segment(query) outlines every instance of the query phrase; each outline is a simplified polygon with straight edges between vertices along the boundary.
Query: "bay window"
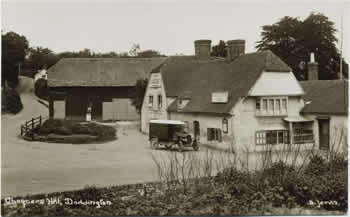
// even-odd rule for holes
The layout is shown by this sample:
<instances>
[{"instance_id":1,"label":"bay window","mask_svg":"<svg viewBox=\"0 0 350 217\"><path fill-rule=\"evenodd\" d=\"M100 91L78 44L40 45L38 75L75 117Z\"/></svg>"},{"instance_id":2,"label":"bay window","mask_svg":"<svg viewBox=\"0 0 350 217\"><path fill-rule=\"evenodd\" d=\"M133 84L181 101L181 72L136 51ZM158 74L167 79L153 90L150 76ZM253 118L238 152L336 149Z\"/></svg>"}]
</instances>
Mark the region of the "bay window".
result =
<instances>
[{"instance_id":1,"label":"bay window","mask_svg":"<svg viewBox=\"0 0 350 217\"><path fill-rule=\"evenodd\" d=\"M312 122L308 123L309 122L305 122L303 123L293 123L293 143L296 144L310 143L314 141L312 125L313 124Z\"/></svg>"},{"instance_id":2,"label":"bay window","mask_svg":"<svg viewBox=\"0 0 350 217\"><path fill-rule=\"evenodd\" d=\"M256 145L270 145L285 144L289 144L289 134L288 130L267 130L265 131L257 131L256 134Z\"/></svg>"}]
</instances>

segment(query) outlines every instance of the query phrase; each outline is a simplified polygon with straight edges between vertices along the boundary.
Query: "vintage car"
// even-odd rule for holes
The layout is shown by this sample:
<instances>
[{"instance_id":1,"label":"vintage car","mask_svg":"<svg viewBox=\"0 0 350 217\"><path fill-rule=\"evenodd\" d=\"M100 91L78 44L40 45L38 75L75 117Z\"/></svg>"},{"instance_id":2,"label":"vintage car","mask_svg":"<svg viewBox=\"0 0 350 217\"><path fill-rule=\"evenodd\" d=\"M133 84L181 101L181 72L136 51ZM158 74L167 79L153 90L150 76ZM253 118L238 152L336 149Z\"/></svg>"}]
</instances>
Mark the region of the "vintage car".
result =
<instances>
[{"instance_id":1,"label":"vintage car","mask_svg":"<svg viewBox=\"0 0 350 217\"><path fill-rule=\"evenodd\" d=\"M149 126L149 140L152 148L156 149L161 148L171 149L176 146L179 151L183 151L185 147L192 147L196 151L199 149L198 144L198 140L196 136L193 136L187 132L186 123L182 121L174 120L151 120Z\"/></svg>"}]
</instances>

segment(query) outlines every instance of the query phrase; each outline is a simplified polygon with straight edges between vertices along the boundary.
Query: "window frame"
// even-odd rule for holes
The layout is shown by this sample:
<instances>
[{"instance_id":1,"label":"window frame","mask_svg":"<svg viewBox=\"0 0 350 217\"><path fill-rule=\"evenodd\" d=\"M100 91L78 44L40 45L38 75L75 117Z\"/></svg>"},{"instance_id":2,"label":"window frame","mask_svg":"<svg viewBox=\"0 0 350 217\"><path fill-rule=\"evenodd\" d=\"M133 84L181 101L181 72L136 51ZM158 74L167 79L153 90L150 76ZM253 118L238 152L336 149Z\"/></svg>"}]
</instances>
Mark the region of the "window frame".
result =
<instances>
[{"instance_id":1,"label":"window frame","mask_svg":"<svg viewBox=\"0 0 350 217\"><path fill-rule=\"evenodd\" d=\"M289 131L286 129L283 129L279 130L262 130L256 131L255 136L255 144L258 145L275 145L286 144L290 144L289 137ZM280 140L280 133L282 133L282 143ZM277 137L268 138L268 135L272 136L276 136Z\"/></svg>"},{"instance_id":2,"label":"window frame","mask_svg":"<svg viewBox=\"0 0 350 217\"><path fill-rule=\"evenodd\" d=\"M213 141L222 142L222 130L219 128L207 128L207 141Z\"/></svg>"},{"instance_id":3,"label":"window frame","mask_svg":"<svg viewBox=\"0 0 350 217\"><path fill-rule=\"evenodd\" d=\"M281 96L277 97L262 97L256 98L256 104L255 108L257 117L258 116L287 116L288 114L288 97L286 96ZM258 109L258 104L260 104L260 109ZM286 108L283 108L285 104Z\"/></svg>"},{"instance_id":4,"label":"window frame","mask_svg":"<svg viewBox=\"0 0 350 217\"><path fill-rule=\"evenodd\" d=\"M292 129L293 131L293 144L298 144L313 143L314 141L314 135L313 128L308 127L306 123L293 123ZM310 139L305 139L308 138Z\"/></svg>"},{"instance_id":5,"label":"window frame","mask_svg":"<svg viewBox=\"0 0 350 217\"><path fill-rule=\"evenodd\" d=\"M149 95L148 98L148 106L149 108L153 108L154 100L154 99L153 95Z\"/></svg>"},{"instance_id":6,"label":"window frame","mask_svg":"<svg viewBox=\"0 0 350 217\"><path fill-rule=\"evenodd\" d=\"M163 96L160 94L159 93L157 98L158 102L158 109L161 109L163 106Z\"/></svg>"}]
</instances>

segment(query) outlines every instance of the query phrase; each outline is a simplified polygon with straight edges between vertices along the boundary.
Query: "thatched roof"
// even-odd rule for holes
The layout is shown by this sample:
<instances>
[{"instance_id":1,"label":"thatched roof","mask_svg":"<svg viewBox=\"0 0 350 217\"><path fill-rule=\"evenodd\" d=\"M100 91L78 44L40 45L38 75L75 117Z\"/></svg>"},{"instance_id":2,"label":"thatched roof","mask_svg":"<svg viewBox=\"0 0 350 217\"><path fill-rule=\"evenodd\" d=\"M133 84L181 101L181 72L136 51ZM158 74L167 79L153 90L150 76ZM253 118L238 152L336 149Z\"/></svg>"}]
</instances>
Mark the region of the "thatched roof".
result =
<instances>
[{"instance_id":1,"label":"thatched roof","mask_svg":"<svg viewBox=\"0 0 350 217\"><path fill-rule=\"evenodd\" d=\"M48 83L49 87L73 87L77 86L84 87L98 87L129 86L134 86L139 78L140 79L147 78L150 72L164 61L167 57L158 57L156 58L66 58L62 59L55 65L48 69Z\"/></svg>"}]
</instances>

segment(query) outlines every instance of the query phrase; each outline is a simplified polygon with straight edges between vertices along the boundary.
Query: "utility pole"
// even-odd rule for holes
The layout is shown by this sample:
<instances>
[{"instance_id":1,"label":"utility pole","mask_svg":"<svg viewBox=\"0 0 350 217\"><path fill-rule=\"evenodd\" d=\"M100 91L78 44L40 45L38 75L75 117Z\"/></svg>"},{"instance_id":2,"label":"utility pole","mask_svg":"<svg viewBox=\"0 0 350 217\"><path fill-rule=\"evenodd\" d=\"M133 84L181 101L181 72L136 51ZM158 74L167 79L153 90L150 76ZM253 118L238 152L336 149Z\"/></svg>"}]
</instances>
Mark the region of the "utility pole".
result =
<instances>
[{"instance_id":1,"label":"utility pole","mask_svg":"<svg viewBox=\"0 0 350 217\"><path fill-rule=\"evenodd\" d=\"M342 12L341 19L341 32L340 47L340 66L339 79L341 80L343 79L342 64L342 57L343 41L343 14Z\"/></svg>"}]
</instances>

